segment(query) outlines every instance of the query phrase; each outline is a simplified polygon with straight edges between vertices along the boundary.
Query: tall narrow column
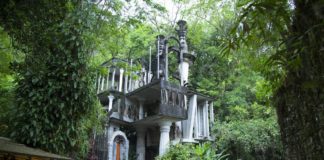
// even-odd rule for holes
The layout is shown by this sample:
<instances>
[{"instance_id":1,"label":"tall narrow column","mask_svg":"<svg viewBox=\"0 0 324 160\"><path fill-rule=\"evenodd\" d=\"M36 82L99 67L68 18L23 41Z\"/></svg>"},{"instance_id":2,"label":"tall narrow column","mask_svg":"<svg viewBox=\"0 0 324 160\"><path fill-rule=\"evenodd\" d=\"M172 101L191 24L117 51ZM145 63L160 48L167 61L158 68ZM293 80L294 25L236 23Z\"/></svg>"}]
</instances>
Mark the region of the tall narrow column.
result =
<instances>
[{"instance_id":1,"label":"tall narrow column","mask_svg":"<svg viewBox=\"0 0 324 160\"><path fill-rule=\"evenodd\" d=\"M188 118L189 119L185 120L185 121L184 125L185 123L184 138L185 138L192 141L193 139L193 134L196 120L195 118L197 114L196 115L197 105L197 96L195 93L190 99L189 103Z\"/></svg>"},{"instance_id":2,"label":"tall narrow column","mask_svg":"<svg viewBox=\"0 0 324 160\"><path fill-rule=\"evenodd\" d=\"M119 78L119 84L118 91L121 92L122 92L123 76L124 70L122 67L119 71L120 71Z\"/></svg>"},{"instance_id":3,"label":"tall narrow column","mask_svg":"<svg viewBox=\"0 0 324 160\"><path fill-rule=\"evenodd\" d=\"M199 129L200 131L199 122L199 115L198 117L199 113L198 106L196 108L196 112L194 126L194 132L195 138L198 138L199 136Z\"/></svg>"},{"instance_id":4,"label":"tall narrow column","mask_svg":"<svg viewBox=\"0 0 324 160\"><path fill-rule=\"evenodd\" d=\"M128 93L128 76L129 75L125 74L125 78L124 87L124 92L127 93Z\"/></svg>"},{"instance_id":5,"label":"tall narrow column","mask_svg":"<svg viewBox=\"0 0 324 160\"><path fill-rule=\"evenodd\" d=\"M109 112L112 108L113 104L114 96L110 94L108 97L109 101L109 105L108 110Z\"/></svg>"},{"instance_id":6,"label":"tall narrow column","mask_svg":"<svg viewBox=\"0 0 324 160\"><path fill-rule=\"evenodd\" d=\"M114 89L115 77L116 69L114 67L113 71L112 76L111 89L114 90L115 88Z\"/></svg>"},{"instance_id":7,"label":"tall narrow column","mask_svg":"<svg viewBox=\"0 0 324 160\"><path fill-rule=\"evenodd\" d=\"M142 86L146 85L146 78L147 80L146 75L146 71L144 67L142 69L140 81L142 82Z\"/></svg>"},{"instance_id":8,"label":"tall narrow column","mask_svg":"<svg viewBox=\"0 0 324 160\"><path fill-rule=\"evenodd\" d=\"M210 132L209 129L209 117L208 113L209 107L208 101L206 101L205 104L204 108L205 106L205 117L206 129L206 133L205 135L208 139L210 134L208 133Z\"/></svg>"},{"instance_id":9,"label":"tall narrow column","mask_svg":"<svg viewBox=\"0 0 324 160\"><path fill-rule=\"evenodd\" d=\"M102 76L101 87L101 91L105 90L104 89L105 83L105 78L106 77Z\"/></svg>"},{"instance_id":10,"label":"tall narrow column","mask_svg":"<svg viewBox=\"0 0 324 160\"><path fill-rule=\"evenodd\" d=\"M210 121L213 125L214 121L214 112L213 107L213 103L212 101L209 105L209 111L210 117Z\"/></svg>"},{"instance_id":11,"label":"tall narrow column","mask_svg":"<svg viewBox=\"0 0 324 160\"><path fill-rule=\"evenodd\" d=\"M180 62L179 66L178 70L179 69L180 77L181 83L180 81L181 86L184 86L187 82L188 84L189 69L189 62L185 61L181 61L183 62Z\"/></svg>"},{"instance_id":12,"label":"tall narrow column","mask_svg":"<svg viewBox=\"0 0 324 160\"><path fill-rule=\"evenodd\" d=\"M159 150L159 154L160 156L164 154L167 150L169 148L169 144L170 140L169 137L170 127L172 123L169 121L165 121L160 123L160 139Z\"/></svg>"},{"instance_id":13,"label":"tall narrow column","mask_svg":"<svg viewBox=\"0 0 324 160\"><path fill-rule=\"evenodd\" d=\"M213 102L210 102L209 105L209 117L210 119L209 120L211 125L210 128L211 130L214 124L214 113L213 106ZM213 138L212 134L210 134L210 138Z\"/></svg>"},{"instance_id":14,"label":"tall narrow column","mask_svg":"<svg viewBox=\"0 0 324 160\"><path fill-rule=\"evenodd\" d=\"M150 45L149 58L149 65L148 78L147 82L150 83L151 81L152 76L151 73L152 75L151 68L151 47Z\"/></svg>"},{"instance_id":15,"label":"tall narrow column","mask_svg":"<svg viewBox=\"0 0 324 160\"><path fill-rule=\"evenodd\" d=\"M131 62L130 67L130 72L131 70L129 78L129 83L128 88L129 86L128 91L129 92L133 91L132 90L132 79L133 73L132 69L133 61L131 58L130 64Z\"/></svg>"},{"instance_id":16,"label":"tall narrow column","mask_svg":"<svg viewBox=\"0 0 324 160\"><path fill-rule=\"evenodd\" d=\"M136 132L137 138L136 148L137 160L145 160L145 128L136 128Z\"/></svg>"},{"instance_id":17,"label":"tall narrow column","mask_svg":"<svg viewBox=\"0 0 324 160\"><path fill-rule=\"evenodd\" d=\"M141 98L137 99L139 100L139 120L143 119L144 117L144 103L145 99Z\"/></svg>"},{"instance_id":18,"label":"tall narrow column","mask_svg":"<svg viewBox=\"0 0 324 160\"><path fill-rule=\"evenodd\" d=\"M107 74L106 78L107 80L106 85L105 89L106 87L106 90L109 90L109 74L110 72L108 67L107 69Z\"/></svg>"},{"instance_id":19,"label":"tall narrow column","mask_svg":"<svg viewBox=\"0 0 324 160\"><path fill-rule=\"evenodd\" d=\"M98 84L97 82L98 86L97 89L97 93L99 93L100 89L101 84L100 86L101 82L100 84L101 80L101 75L99 73L98 80Z\"/></svg>"}]
</instances>

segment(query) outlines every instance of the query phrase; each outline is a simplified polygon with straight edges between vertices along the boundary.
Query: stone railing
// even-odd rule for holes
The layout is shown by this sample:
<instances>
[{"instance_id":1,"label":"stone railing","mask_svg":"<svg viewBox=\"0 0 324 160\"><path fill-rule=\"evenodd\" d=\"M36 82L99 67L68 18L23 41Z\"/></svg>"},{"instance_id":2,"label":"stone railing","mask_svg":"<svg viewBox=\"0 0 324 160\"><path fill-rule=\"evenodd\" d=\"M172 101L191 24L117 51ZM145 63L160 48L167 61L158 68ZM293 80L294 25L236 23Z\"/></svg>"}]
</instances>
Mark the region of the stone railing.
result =
<instances>
[{"instance_id":1,"label":"stone railing","mask_svg":"<svg viewBox=\"0 0 324 160\"><path fill-rule=\"evenodd\" d=\"M104 75L102 74L98 74L96 82L96 87L97 93L100 93L106 91L115 91L127 93L150 83L153 76L152 72L147 71L143 68L141 71L133 72L129 74L124 74L126 73L124 69L122 68L108 68L108 73Z\"/></svg>"}]
</instances>

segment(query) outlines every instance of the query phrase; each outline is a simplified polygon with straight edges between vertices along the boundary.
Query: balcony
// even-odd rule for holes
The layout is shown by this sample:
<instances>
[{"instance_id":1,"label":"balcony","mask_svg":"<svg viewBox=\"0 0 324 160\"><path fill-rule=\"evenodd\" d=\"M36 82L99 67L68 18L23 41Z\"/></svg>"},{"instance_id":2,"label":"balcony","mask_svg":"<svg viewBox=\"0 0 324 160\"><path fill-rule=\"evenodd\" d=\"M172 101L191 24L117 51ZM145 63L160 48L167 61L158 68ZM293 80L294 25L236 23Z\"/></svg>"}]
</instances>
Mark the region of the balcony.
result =
<instances>
[{"instance_id":1,"label":"balcony","mask_svg":"<svg viewBox=\"0 0 324 160\"><path fill-rule=\"evenodd\" d=\"M131 92L125 95L126 97L132 100L142 99L143 101L144 114L143 119L139 119L139 121L144 121L145 119L156 120L161 119L165 119L182 120L187 118L187 110L185 107L185 96L187 89L178 85L172 84L166 81L162 80L156 80L152 82Z\"/></svg>"}]
</instances>

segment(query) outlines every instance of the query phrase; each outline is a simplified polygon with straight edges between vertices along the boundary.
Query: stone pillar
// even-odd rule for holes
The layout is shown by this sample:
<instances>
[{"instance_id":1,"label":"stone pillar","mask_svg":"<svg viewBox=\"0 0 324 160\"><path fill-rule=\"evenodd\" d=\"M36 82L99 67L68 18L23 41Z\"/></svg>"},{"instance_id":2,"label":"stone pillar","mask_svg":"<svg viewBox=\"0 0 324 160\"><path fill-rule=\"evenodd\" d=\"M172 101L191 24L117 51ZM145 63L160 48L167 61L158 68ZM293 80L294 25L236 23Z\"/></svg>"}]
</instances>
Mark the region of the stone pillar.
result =
<instances>
[{"instance_id":1,"label":"stone pillar","mask_svg":"<svg viewBox=\"0 0 324 160\"><path fill-rule=\"evenodd\" d=\"M189 104L188 115L188 119L184 121L184 138L189 140L193 141L193 137L194 127L196 131L198 129L196 128L195 127L196 120L197 114L197 96L195 93L190 99Z\"/></svg>"},{"instance_id":2,"label":"stone pillar","mask_svg":"<svg viewBox=\"0 0 324 160\"><path fill-rule=\"evenodd\" d=\"M187 83L188 83L189 69L189 62L185 61L183 61L179 64L179 68L177 69L179 69L181 84L180 82L181 86L184 86L186 82Z\"/></svg>"},{"instance_id":3,"label":"stone pillar","mask_svg":"<svg viewBox=\"0 0 324 160\"><path fill-rule=\"evenodd\" d=\"M136 148L137 160L145 160L145 133L146 129L144 128L136 128L137 139Z\"/></svg>"},{"instance_id":4,"label":"stone pillar","mask_svg":"<svg viewBox=\"0 0 324 160\"><path fill-rule=\"evenodd\" d=\"M213 103L212 101L209 105L209 111L210 117L210 121L213 125L214 121L214 112L213 107Z\"/></svg>"},{"instance_id":5,"label":"stone pillar","mask_svg":"<svg viewBox=\"0 0 324 160\"><path fill-rule=\"evenodd\" d=\"M140 120L144 118L144 103L145 99L141 98L137 99L139 100L139 116L138 114L139 118L138 116L139 120Z\"/></svg>"},{"instance_id":6,"label":"stone pillar","mask_svg":"<svg viewBox=\"0 0 324 160\"><path fill-rule=\"evenodd\" d=\"M209 124L210 122L209 121L209 117L208 113L209 107L208 101L206 101L205 104L204 108L205 106L205 120L206 126L206 130L205 134L206 133L205 135L208 139L210 134L209 128Z\"/></svg>"},{"instance_id":7,"label":"stone pillar","mask_svg":"<svg viewBox=\"0 0 324 160\"><path fill-rule=\"evenodd\" d=\"M199 136L199 132L200 128L199 123L199 117L198 106L196 106L196 114L194 118L195 118L194 123L194 132L195 138L198 138Z\"/></svg>"},{"instance_id":8,"label":"stone pillar","mask_svg":"<svg viewBox=\"0 0 324 160\"><path fill-rule=\"evenodd\" d=\"M101 82L101 89L99 90L103 91L104 90L105 82L105 77L103 76L100 78L102 79Z\"/></svg>"},{"instance_id":9,"label":"stone pillar","mask_svg":"<svg viewBox=\"0 0 324 160\"><path fill-rule=\"evenodd\" d=\"M118 91L121 92L122 92L123 76L124 70L123 68L120 69L119 80L119 84Z\"/></svg>"},{"instance_id":10,"label":"stone pillar","mask_svg":"<svg viewBox=\"0 0 324 160\"><path fill-rule=\"evenodd\" d=\"M106 80L107 78L106 87L105 87L108 91L109 87L109 74L110 72L108 67L107 69L107 73Z\"/></svg>"},{"instance_id":11,"label":"stone pillar","mask_svg":"<svg viewBox=\"0 0 324 160\"><path fill-rule=\"evenodd\" d=\"M114 89L115 77L116 69L114 67L112 75L112 77L111 87L114 91L115 87Z\"/></svg>"},{"instance_id":12,"label":"stone pillar","mask_svg":"<svg viewBox=\"0 0 324 160\"><path fill-rule=\"evenodd\" d=\"M159 153L160 157L162 155L168 150L170 141L169 135L170 129L170 127L172 123L171 121L162 121L164 122L160 122L160 138L159 149Z\"/></svg>"},{"instance_id":13,"label":"stone pillar","mask_svg":"<svg viewBox=\"0 0 324 160\"><path fill-rule=\"evenodd\" d=\"M129 81L129 86L128 84L129 89L128 87L128 92L131 92L133 90L132 87L132 80L133 82L132 77L133 73L132 68L133 63L132 65L133 61L132 58L130 64L131 62L130 66L131 70Z\"/></svg>"},{"instance_id":14,"label":"stone pillar","mask_svg":"<svg viewBox=\"0 0 324 160\"><path fill-rule=\"evenodd\" d=\"M113 104L114 96L110 94L108 97L109 101L109 105L108 110L109 112L112 108Z\"/></svg>"},{"instance_id":15,"label":"stone pillar","mask_svg":"<svg viewBox=\"0 0 324 160\"><path fill-rule=\"evenodd\" d=\"M97 93L101 92L100 91L101 81L101 76L100 73L97 80L98 80L97 86L98 84L97 89Z\"/></svg>"},{"instance_id":16,"label":"stone pillar","mask_svg":"<svg viewBox=\"0 0 324 160\"><path fill-rule=\"evenodd\" d=\"M129 75L125 74L125 78L124 87L124 93L128 93L128 76Z\"/></svg>"},{"instance_id":17,"label":"stone pillar","mask_svg":"<svg viewBox=\"0 0 324 160\"><path fill-rule=\"evenodd\" d=\"M213 102L210 102L209 105L209 119L210 117L209 121L211 121L209 123L211 124L210 129L211 130L212 130L214 123L214 113L213 106ZM210 134L210 138L214 138L212 134Z\"/></svg>"}]
</instances>

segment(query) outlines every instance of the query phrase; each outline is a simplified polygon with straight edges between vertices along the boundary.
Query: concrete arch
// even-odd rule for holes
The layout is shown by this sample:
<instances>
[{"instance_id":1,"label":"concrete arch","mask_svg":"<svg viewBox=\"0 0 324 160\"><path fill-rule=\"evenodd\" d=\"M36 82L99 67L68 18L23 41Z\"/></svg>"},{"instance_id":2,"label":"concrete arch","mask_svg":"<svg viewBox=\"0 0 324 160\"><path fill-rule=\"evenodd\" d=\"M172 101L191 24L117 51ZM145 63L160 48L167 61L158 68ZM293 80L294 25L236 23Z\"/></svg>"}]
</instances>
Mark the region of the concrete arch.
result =
<instances>
[{"instance_id":1,"label":"concrete arch","mask_svg":"<svg viewBox=\"0 0 324 160\"><path fill-rule=\"evenodd\" d=\"M113 160L114 156L113 158L113 151L114 141L117 136L118 138L118 136L123 138L124 142L123 148L121 148L123 152L122 153L122 157L121 155L122 160L128 160L128 156L129 142L124 132L120 131L114 131L108 142L108 151L109 155L108 156L108 160Z\"/></svg>"}]
</instances>

